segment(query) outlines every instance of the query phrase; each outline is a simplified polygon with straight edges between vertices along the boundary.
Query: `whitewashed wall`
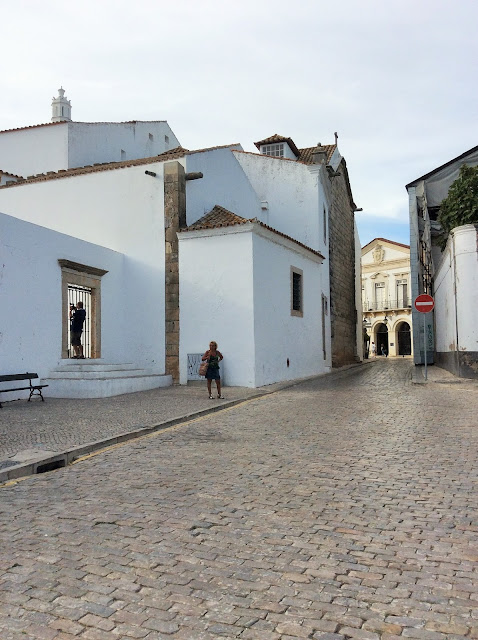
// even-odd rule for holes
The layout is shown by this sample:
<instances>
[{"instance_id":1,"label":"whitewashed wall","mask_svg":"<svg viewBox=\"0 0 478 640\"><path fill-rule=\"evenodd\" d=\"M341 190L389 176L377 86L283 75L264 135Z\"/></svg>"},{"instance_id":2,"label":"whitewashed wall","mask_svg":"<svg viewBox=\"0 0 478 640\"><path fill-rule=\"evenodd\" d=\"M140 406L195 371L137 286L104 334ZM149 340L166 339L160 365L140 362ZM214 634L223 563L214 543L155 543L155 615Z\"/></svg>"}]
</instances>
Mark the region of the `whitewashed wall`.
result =
<instances>
[{"instance_id":1,"label":"whitewashed wall","mask_svg":"<svg viewBox=\"0 0 478 640\"><path fill-rule=\"evenodd\" d=\"M108 162L150 157L178 146L179 142L167 122L98 123L62 122L11 131L0 132L0 169L24 177L41 173ZM169 137L169 142L165 141L165 136Z\"/></svg>"},{"instance_id":2,"label":"whitewashed wall","mask_svg":"<svg viewBox=\"0 0 478 640\"><path fill-rule=\"evenodd\" d=\"M308 251L292 251L290 242L268 231L253 232L254 225L242 225L234 228L179 233L180 277L180 356L181 384L187 383L187 354L205 352L211 339L216 341L224 356L225 380L228 386L256 387L279 381L299 378L325 372L330 366L330 321L327 315L327 361L323 358L321 312L321 270L325 270ZM291 265L304 271L304 318L299 318L291 315ZM275 235L277 243L269 239Z\"/></svg>"},{"instance_id":3,"label":"whitewashed wall","mask_svg":"<svg viewBox=\"0 0 478 640\"><path fill-rule=\"evenodd\" d=\"M321 222L322 210L318 201L318 195L317 176L310 172L308 166L303 164L255 154L239 152L233 152L237 160L257 195L258 201L267 201L269 209L260 211L257 216L261 221L282 232L317 250L321 250L319 226Z\"/></svg>"},{"instance_id":4,"label":"whitewashed wall","mask_svg":"<svg viewBox=\"0 0 478 640\"><path fill-rule=\"evenodd\" d=\"M241 167L238 163L231 149L227 148L188 155L186 159L188 172L203 172L203 179L186 182L187 196L187 224L189 225L196 221L211 210L215 205L219 205L239 215L248 219L261 216L261 210L260 201Z\"/></svg>"},{"instance_id":5,"label":"whitewashed wall","mask_svg":"<svg viewBox=\"0 0 478 640\"><path fill-rule=\"evenodd\" d=\"M124 361L135 362L145 366L154 365L162 371L164 367L165 350L163 337L165 329L164 311L164 225L163 168L161 162L117 170L100 172L0 189L0 210L19 218L92 243L123 253L127 267L124 278L124 293L115 300L114 307L126 309L125 323L139 329L131 331L121 350ZM119 362L120 351L103 352L106 357L113 356L115 362ZM145 175L146 169L156 172L156 178ZM84 259L78 258L78 262L88 264ZM151 345L153 335L158 337Z\"/></svg>"},{"instance_id":6,"label":"whitewashed wall","mask_svg":"<svg viewBox=\"0 0 478 640\"><path fill-rule=\"evenodd\" d=\"M91 164L151 157L178 146L179 142L167 122L101 123L85 123L75 122L69 123L68 154L68 168L80 167ZM164 140L167 135L169 141Z\"/></svg>"},{"instance_id":7,"label":"whitewashed wall","mask_svg":"<svg viewBox=\"0 0 478 640\"><path fill-rule=\"evenodd\" d=\"M51 369L58 365L61 359L62 333L62 302L60 258L91 265L109 271L102 278L102 354L121 357L131 334L142 328L133 325L126 330L118 310L118 302L125 299L124 277L127 268L121 254L0 213L0 367L2 375L29 371L38 372L41 377L46 377Z\"/></svg>"},{"instance_id":8,"label":"whitewashed wall","mask_svg":"<svg viewBox=\"0 0 478 640\"><path fill-rule=\"evenodd\" d=\"M326 316L326 358L324 359L322 336L322 293L329 295L323 288L322 275L328 268L320 263L320 259L309 252L300 249L294 250L293 243L285 241L275 234L259 229L259 233L254 233L253 240L254 256L254 306L255 386L261 386L280 381L296 379L323 373L329 370L331 365L330 322L330 314ZM303 271L303 317L291 316L291 266Z\"/></svg>"},{"instance_id":9,"label":"whitewashed wall","mask_svg":"<svg viewBox=\"0 0 478 640\"><path fill-rule=\"evenodd\" d=\"M478 307L478 265L477 232L474 225L467 225L454 229L450 235L442 260L437 269L434 277L435 291L436 352L440 353L455 352L478 352L478 325L476 321L476 314Z\"/></svg>"},{"instance_id":10,"label":"whitewashed wall","mask_svg":"<svg viewBox=\"0 0 478 640\"><path fill-rule=\"evenodd\" d=\"M453 255L453 242L450 236L440 264L436 271L434 280L435 286L434 296L435 302L434 317L435 315L435 348L437 352L447 352L456 351L456 340L457 336L456 317L456 301L454 293L455 273Z\"/></svg>"},{"instance_id":11,"label":"whitewashed wall","mask_svg":"<svg viewBox=\"0 0 478 640\"><path fill-rule=\"evenodd\" d=\"M215 340L224 356L225 381L227 385L253 387L255 382L253 297L252 237L250 233L240 233L238 227L235 232L214 229L207 232L179 233L180 313L180 383L187 384L187 353L205 353L211 340Z\"/></svg>"},{"instance_id":12,"label":"whitewashed wall","mask_svg":"<svg viewBox=\"0 0 478 640\"><path fill-rule=\"evenodd\" d=\"M56 123L51 125L41 126L18 130L0 132L0 168L5 171L25 177L49 171L55 171L68 168L68 123Z\"/></svg>"}]
</instances>

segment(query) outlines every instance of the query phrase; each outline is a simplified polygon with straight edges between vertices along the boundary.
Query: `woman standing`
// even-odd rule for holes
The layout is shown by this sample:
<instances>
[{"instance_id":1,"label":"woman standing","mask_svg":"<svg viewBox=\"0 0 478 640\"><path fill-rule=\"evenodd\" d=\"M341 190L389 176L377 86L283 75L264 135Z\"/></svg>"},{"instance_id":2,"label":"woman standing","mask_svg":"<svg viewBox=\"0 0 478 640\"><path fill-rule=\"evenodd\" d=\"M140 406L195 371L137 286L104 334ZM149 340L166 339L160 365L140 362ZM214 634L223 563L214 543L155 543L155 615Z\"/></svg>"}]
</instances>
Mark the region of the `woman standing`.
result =
<instances>
[{"instance_id":1,"label":"woman standing","mask_svg":"<svg viewBox=\"0 0 478 640\"><path fill-rule=\"evenodd\" d=\"M217 349L217 343L214 341L210 341L209 348L202 357L202 361L208 360L208 368L206 374L207 386L210 399L213 399L212 390L211 391L212 380L216 380L217 392L217 399L224 399L221 393L221 382L220 377L219 362L223 359L223 355Z\"/></svg>"}]
</instances>

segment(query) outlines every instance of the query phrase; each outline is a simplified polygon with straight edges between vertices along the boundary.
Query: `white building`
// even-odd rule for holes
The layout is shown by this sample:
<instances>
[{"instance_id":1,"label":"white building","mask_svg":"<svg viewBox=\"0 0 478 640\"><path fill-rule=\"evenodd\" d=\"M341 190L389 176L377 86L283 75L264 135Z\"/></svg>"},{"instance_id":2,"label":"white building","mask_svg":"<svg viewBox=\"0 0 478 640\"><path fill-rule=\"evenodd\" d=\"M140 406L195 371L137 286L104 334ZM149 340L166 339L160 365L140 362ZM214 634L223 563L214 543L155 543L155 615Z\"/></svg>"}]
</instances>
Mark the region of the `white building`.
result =
<instances>
[{"instance_id":1,"label":"white building","mask_svg":"<svg viewBox=\"0 0 478 640\"><path fill-rule=\"evenodd\" d=\"M438 218L441 203L448 193L449 188L458 177L462 165L478 166L478 145L468 151L410 183L406 186L409 197L410 225L410 244L412 299L425 292L435 297L435 310L425 315L425 326L428 363L433 362L462 377L478 377L478 341L476 320L478 264L475 225L468 225L454 229L450 234L445 251L441 250L439 240L442 231ZM414 357L416 365L424 363L424 337L423 316L413 308L414 336Z\"/></svg>"},{"instance_id":2,"label":"white building","mask_svg":"<svg viewBox=\"0 0 478 640\"><path fill-rule=\"evenodd\" d=\"M119 123L88 123L71 121L71 106L66 98L62 97L60 88L60 96L52 102L52 121L48 123L0 131L0 171L25 178L44 173L53 172L102 163L116 162L154 156L179 146L179 142L166 121L135 121ZM59 120L57 114L58 108L70 109L68 117Z\"/></svg>"},{"instance_id":3,"label":"white building","mask_svg":"<svg viewBox=\"0 0 478 640\"><path fill-rule=\"evenodd\" d=\"M376 353L380 356L382 344L389 356L407 356L412 354L412 325L410 284L410 253L409 246L382 238L376 238L362 248L362 305L364 324L369 338L369 352L373 342L376 348Z\"/></svg>"},{"instance_id":4,"label":"white building","mask_svg":"<svg viewBox=\"0 0 478 640\"><path fill-rule=\"evenodd\" d=\"M50 382L49 395L89 397L122 393L188 379L188 355L202 353L213 338L224 355L225 384L251 387L327 372L334 363L334 348L348 362L358 357L355 312L347 319L347 304L355 311L355 258L354 211L345 163L335 144L300 150L278 135L259 144L260 154L245 153L239 144L190 152L178 147L147 158L149 133L135 159L61 170L0 186L0 225L3 268L0 304L8 312L2 315L0 358L6 373L33 369ZM85 296L88 318L88 361L69 361L68 304L73 295ZM329 239L339 228L351 262L345 290L342 280L335 301L329 281L334 275ZM110 148L108 137L116 125L107 124L95 133L108 139L92 150ZM77 152L88 147L82 134L71 139ZM267 156L263 147L277 144L284 155ZM80 123L60 122L42 129L52 131ZM25 129L17 131L21 140Z\"/></svg>"}]
</instances>

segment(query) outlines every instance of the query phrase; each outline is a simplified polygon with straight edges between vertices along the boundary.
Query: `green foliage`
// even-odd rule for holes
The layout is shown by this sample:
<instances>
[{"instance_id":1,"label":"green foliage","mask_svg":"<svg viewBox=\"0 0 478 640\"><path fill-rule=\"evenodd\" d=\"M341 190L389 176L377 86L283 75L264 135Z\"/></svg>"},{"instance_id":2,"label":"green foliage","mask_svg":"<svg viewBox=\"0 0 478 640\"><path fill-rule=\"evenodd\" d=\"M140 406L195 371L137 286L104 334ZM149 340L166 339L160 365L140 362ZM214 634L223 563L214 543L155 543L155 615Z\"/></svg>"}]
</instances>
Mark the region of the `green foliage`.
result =
<instances>
[{"instance_id":1,"label":"green foliage","mask_svg":"<svg viewBox=\"0 0 478 640\"><path fill-rule=\"evenodd\" d=\"M438 220L442 227L444 234L442 242L442 249L443 249L450 231L456 227L467 224L478 223L478 167L470 167L463 165L460 170L459 176L451 186L447 196L441 203Z\"/></svg>"}]
</instances>

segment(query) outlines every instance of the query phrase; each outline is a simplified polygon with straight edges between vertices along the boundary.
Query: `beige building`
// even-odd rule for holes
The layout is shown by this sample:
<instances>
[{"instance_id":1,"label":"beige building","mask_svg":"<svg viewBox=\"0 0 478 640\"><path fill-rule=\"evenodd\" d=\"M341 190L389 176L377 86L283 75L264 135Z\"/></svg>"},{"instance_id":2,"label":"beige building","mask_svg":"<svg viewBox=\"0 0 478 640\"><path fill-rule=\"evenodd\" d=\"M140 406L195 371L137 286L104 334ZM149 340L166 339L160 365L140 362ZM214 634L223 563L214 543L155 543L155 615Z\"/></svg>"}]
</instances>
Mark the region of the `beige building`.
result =
<instances>
[{"instance_id":1,"label":"beige building","mask_svg":"<svg viewBox=\"0 0 478 640\"><path fill-rule=\"evenodd\" d=\"M412 308L410 274L410 247L406 245L382 238L376 238L362 248L361 254L363 321L366 332L369 337L368 348L371 356L373 351L372 345L375 345L377 355L381 355L382 345L389 356L405 356L412 355Z\"/></svg>"}]
</instances>

